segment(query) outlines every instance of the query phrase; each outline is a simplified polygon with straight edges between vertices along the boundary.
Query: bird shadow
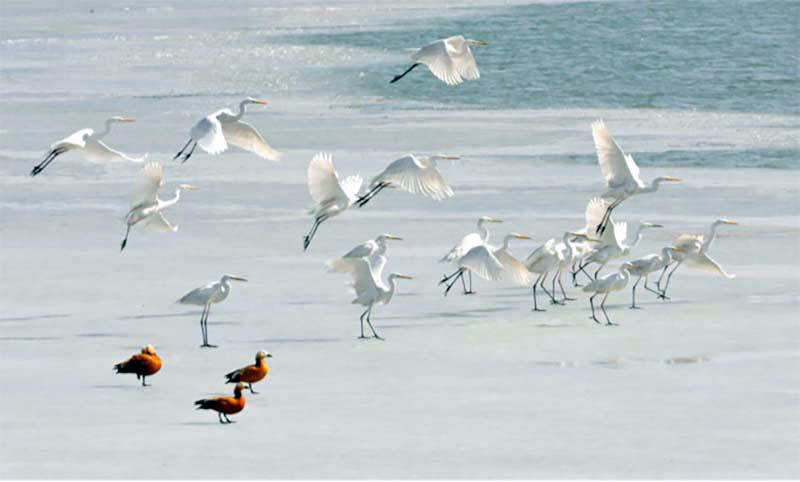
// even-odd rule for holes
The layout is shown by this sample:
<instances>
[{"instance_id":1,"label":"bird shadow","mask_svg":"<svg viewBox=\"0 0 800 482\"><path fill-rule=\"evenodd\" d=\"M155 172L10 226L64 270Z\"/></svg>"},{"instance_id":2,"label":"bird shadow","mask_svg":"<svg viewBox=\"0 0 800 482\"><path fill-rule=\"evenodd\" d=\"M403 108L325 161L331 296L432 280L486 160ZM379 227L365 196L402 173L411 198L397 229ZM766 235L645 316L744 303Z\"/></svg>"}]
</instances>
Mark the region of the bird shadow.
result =
<instances>
[{"instance_id":1,"label":"bird shadow","mask_svg":"<svg viewBox=\"0 0 800 482\"><path fill-rule=\"evenodd\" d=\"M42 341L59 340L63 337L40 336L6 336L4 337L0 337L0 341Z\"/></svg>"},{"instance_id":2,"label":"bird shadow","mask_svg":"<svg viewBox=\"0 0 800 482\"><path fill-rule=\"evenodd\" d=\"M198 310L196 311L188 311L180 313L161 313L153 314L133 315L123 316L116 318L119 320L132 320L149 319L172 318L176 318L192 316L196 316L202 313L202 310Z\"/></svg>"},{"instance_id":3,"label":"bird shadow","mask_svg":"<svg viewBox=\"0 0 800 482\"><path fill-rule=\"evenodd\" d=\"M0 318L0 322L30 321L45 319L65 318L71 316L70 314L52 314L50 315L26 316L18 317L14 317Z\"/></svg>"},{"instance_id":4,"label":"bird shadow","mask_svg":"<svg viewBox=\"0 0 800 482\"><path fill-rule=\"evenodd\" d=\"M101 384L99 385L90 385L89 388L96 389L131 389L138 388L140 385L135 385L113 384Z\"/></svg>"},{"instance_id":5,"label":"bird shadow","mask_svg":"<svg viewBox=\"0 0 800 482\"><path fill-rule=\"evenodd\" d=\"M83 333L75 335L75 337L86 338L127 338L130 336L124 334L102 333Z\"/></svg>"},{"instance_id":6,"label":"bird shadow","mask_svg":"<svg viewBox=\"0 0 800 482\"><path fill-rule=\"evenodd\" d=\"M328 343L341 341L341 338L267 338L269 339L247 340L232 340L231 343L239 343L243 344L248 343L270 344L293 343Z\"/></svg>"}]
</instances>

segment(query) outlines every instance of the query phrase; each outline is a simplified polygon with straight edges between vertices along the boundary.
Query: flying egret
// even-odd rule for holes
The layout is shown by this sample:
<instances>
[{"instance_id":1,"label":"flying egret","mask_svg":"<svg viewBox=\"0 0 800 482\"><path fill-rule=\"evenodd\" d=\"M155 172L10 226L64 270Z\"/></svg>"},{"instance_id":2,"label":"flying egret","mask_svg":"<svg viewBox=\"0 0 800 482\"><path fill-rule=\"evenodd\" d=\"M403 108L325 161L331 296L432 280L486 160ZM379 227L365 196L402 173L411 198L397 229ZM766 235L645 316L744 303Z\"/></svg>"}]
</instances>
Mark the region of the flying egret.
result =
<instances>
[{"instance_id":1,"label":"flying egret","mask_svg":"<svg viewBox=\"0 0 800 482\"><path fill-rule=\"evenodd\" d=\"M598 120L592 123L592 133L600 167L608 190L601 197L612 201L608 206L601 221L596 227L596 233L601 234L605 231L611 211L626 199L637 194L656 192L661 182L680 182L680 179L669 176L655 177L649 186L644 183L639 176L639 168L631 155L624 152L614 139L602 120Z\"/></svg>"},{"instance_id":2,"label":"flying egret","mask_svg":"<svg viewBox=\"0 0 800 482\"><path fill-rule=\"evenodd\" d=\"M110 148L100 140L109 133L113 124L122 122L126 123L135 121L135 118L115 116L106 120L104 130L96 134L92 128L82 129L61 140L51 144L48 152L43 160L31 170L31 176L35 176L45 169L56 157L69 151L75 151L82 155L87 160L96 162L119 161L143 162L146 158L146 154L140 158L133 158L119 151Z\"/></svg>"},{"instance_id":3,"label":"flying egret","mask_svg":"<svg viewBox=\"0 0 800 482\"><path fill-rule=\"evenodd\" d=\"M413 279L409 276L398 273L391 273L387 278L388 285L382 280L382 274L385 258L380 255L374 255L370 257L360 257L344 258L335 266L334 271L338 272L349 273L352 278L353 287L356 293L356 297L351 304L359 304L368 308L360 315L361 329L361 334L359 338L367 338L364 334L364 321L366 321L373 334L373 338L382 339L375 331L371 323L371 312L375 304L389 304L396 290L396 279Z\"/></svg>"},{"instance_id":4,"label":"flying egret","mask_svg":"<svg viewBox=\"0 0 800 482\"><path fill-rule=\"evenodd\" d=\"M630 275L639 277L632 287L632 300L631 309L640 309L635 304L635 290L643 277L645 281L644 288L663 299L667 298L661 291L654 290L647 285L649 274L662 269L670 264L675 253L684 251L680 248L664 247L660 254L652 254L636 259L624 263L628 268Z\"/></svg>"},{"instance_id":5,"label":"flying egret","mask_svg":"<svg viewBox=\"0 0 800 482\"><path fill-rule=\"evenodd\" d=\"M583 287L583 291L589 293L594 293L589 299L592 312L592 318L597 324L602 324L596 317L593 302L594 298L600 294L605 294L600 306L606 319L608 325L616 325L610 321L604 306L610 292L624 289L628 282L630 275L627 265L623 264L620 268L618 272L609 273L599 278L594 280Z\"/></svg>"},{"instance_id":6,"label":"flying egret","mask_svg":"<svg viewBox=\"0 0 800 482\"><path fill-rule=\"evenodd\" d=\"M674 266L667 277L665 285L663 289L661 287L661 282L669 266L665 266L656 284L665 296L672 274L683 264L705 271L720 274L729 279L734 278L736 275L725 272L723 268L707 254L710 249L712 244L716 237L718 227L724 225L738 225L738 223L725 218L721 218L712 223L708 235L684 234L678 237L672 247L679 249L673 259Z\"/></svg>"},{"instance_id":7,"label":"flying egret","mask_svg":"<svg viewBox=\"0 0 800 482\"><path fill-rule=\"evenodd\" d=\"M433 156L416 156L410 154L392 162L378 175L373 178L369 185L369 191L357 200L357 206L361 208L382 190L387 187L397 187L414 194L420 194L438 201L453 196L453 191L438 170L437 165L437 160L452 160L460 159L456 156L437 155Z\"/></svg>"},{"instance_id":8,"label":"flying egret","mask_svg":"<svg viewBox=\"0 0 800 482\"><path fill-rule=\"evenodd\" d=\"M131 198L130 207L125 219L127 226L125 237L121 243L120 251L124 250L131 228L135 225L140 223L149 229L159 232L176 232L179 228L170 224L160 211L179 202L181 190L198 190L194 186L187 184L181 184L176 187L174 198L165 201L158 198L158 192L163 183L162 177L163 173L162 166L157 162L150 162L144 166L141 179Z\"/></svg>"},{"instance_id":9,"label":"flying egret","mask_svg":"<svg viewBox=\"0 0 800 482\"><path fill-rule=\"evenodd\" d=\"M211 305L217 303L224 301L229 295L231 287L230 280L247 282L247 279L237 276L225 274L220 280L195 289L185 295L177 301L177 303L184 304L204 306L200 322L203 341L202 347L209 347L214 348L217 346L208 344L208 332L207 321Z\"/></svg>"},{"instance_id":10,"label":"flying egret","mask_svg":"<svg viewBox=\"0 0 800 482\"><path fill-rule=\"evenodd\" d=\"M480 40L466 39L460 35L443 39L438 40L416 51L411 57L413 64L403 73L394 77L389 83L394 83L402 78L415 68L422 64L426 65L435 76L449 85L456 85L461 83L465 80L474 80L479 78L480 74L476 63L469 46L486 46L486 42Z\"/></svg>"},{"instance_id":11,"label":"flying egret","mask_svg":"<svg viewBox=\"0 0 800 482\"><path fill-rule=\"evenodd\" d=\"M537 285L551 298L551 304L564 304L555 299L554 293L547 290L544 284L548 274L554 269L558 269L560 262L560 258L559 253L556 249L557 240L551 238L544 244L536 248L523 262L526 267L531 273L539 275L533 283L532 288L534 307L533 311L547 311L538 307L536 289ZM564 243L567 243L570 237L574 234L570 232L565 232L562 239ZM555 282L553 282L553 292L555 288Z\"/></svg>"},{"instance_id":12,"label":"flying egret","mask_svg":"<svg viewBox=\"0 0 800 482\"><path fill-rule=\"evenodd\" d=\"M240 102L238 115L227 109L221 109L201 119L190 131L190 139L176 155L173 160L183 155L182 162L186 162L191 156L198 145L209 154L218 154L226 150L230 144L269 160L276 161L280 159L280 153L272 148L252 125L241 120L245 113L247 105L252 104L267 105L267 101L249 97ZM186 151L191 144L191 148L187 153Z\"/></svg>"},{"instance_id":13,"label":"flying egret","mask_svg":"<svg viewBox=\"0 0 800 482\"><path fill-rule=\"evenodd\" d=\"M476 246L487 243L490 235L488 228L485 224L494 223L502 223L502 220L486 216L481 216L478 221L478 233L471 233L463 237L461 241L452 248L444 257L440 259L440 262L453 262L457 264L459 259L467 253L471 249ZM469 271L469 289L468 291L463 277L461 277L464 290L464 294L473 294L472 287L472 280L471 271Z\"/></svg>"},{"instance_id":14,"label":"flying egret","mask_svg":"<svg viewBox=\"0 0 800 482\"><path fill-rule=\"evenodd\" d=\"M388 240L401 240L404 238L390 234L382 234L374 239L365 242L357 246L352 249L342 257L337 259L326 262L326 264L331 271L337 271L342 262L347 262L347 259L377 256L382 256L386 253Z\"/></svg>"},{"instance_id":15,"label":"flying egret","mask_svg":"<svg viewBox=\"0 0 800 482\"><path fill-rule=\"evenodd\" d=\"M311 211L315 218L314 224L308 234L304 238L304 251L307 250L320 224L329 218L340 214L352 206L357 199L357 194L361 187L363 180L360 175L352 175L341 181L332 163L332 155L325 153L318 153L312 158L307 171L309 192L315 202L315 206Z\"/></svg>"}]
</instances>

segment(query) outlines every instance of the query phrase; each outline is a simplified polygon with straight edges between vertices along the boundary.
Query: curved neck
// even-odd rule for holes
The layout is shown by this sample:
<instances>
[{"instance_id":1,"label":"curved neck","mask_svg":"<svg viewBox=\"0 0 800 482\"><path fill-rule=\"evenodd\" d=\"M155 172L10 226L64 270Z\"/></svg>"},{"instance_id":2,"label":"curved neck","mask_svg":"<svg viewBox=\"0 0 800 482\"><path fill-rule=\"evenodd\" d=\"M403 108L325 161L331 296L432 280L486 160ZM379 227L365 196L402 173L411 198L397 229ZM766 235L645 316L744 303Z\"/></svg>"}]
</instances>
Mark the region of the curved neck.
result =
<instances>
[{"instance_id":1,"label":"curved neck","mask_svg":"<svg viewBox=\"0 0 800 482\"><path fill-rule=\"evenodd\" d=\"M489 236L490 234L488 229L489 228L484 225L487 224L483 221L479 221L478 225L479 231L479 235L481 239L484 243L488 242Z\"/></svg>"},{"instance_id":2,"label":"curved neck","mask_svg":"<svg viewBox=\"0 0 800 482\"><path fill-rule=\"evenodd\" d=\"M563 241L566 247L567 251L564 258L571 259L573 255L573 247L571 242L569 241L570 233L566 232L565 233L563 237Z\"/></svg>"},{"instance_id":3,"label":"curved neck","mask_svg":"<svg viewBox=\"0 0 800 482\"><path fill-rule=\"evenodd\" d=\"M178 202L180 197L181 190L180 186L175 189L175 195L172 199L163 201L159 201L159 209L162 209L173 205Z\"/></svg>"},{"instance_id":4,"label":"curved neck","mask_svg":"<svg viewBox=\"0 0 800 482\"><path fill-rule=\"evenodd\" d=\"M662 177L657 177L651 181L650 185L642 189L640 192L645 193L654 192L658 190L660 183L662 183L666 179Z\"/></svg>"},{"instance_id":5,"label":"curved neck","mask_svg":"<svg viewBox=\"0 0 800 482\"><path fill-rule=\"evenodd\" d=\"M248 100L244 100L240 102L239 107L239 111L237 115L235 116L235 120L238 120L242 118L246 111L246 105L248 104Z\"/></svg>"},{"instance_id":6,"label":"curved neck","mask_svg":"<svg viewBox=\"0 0 800 482\"><path fill-rule=\"evenodd\" d=\"M719 227L719 223L715 222L711 225L708 235L703 244L701 250L706 252L710 248L717 234L717 228Z\"/></svg>"},{"instance_id":7,"label":"curved neck","mask_svg":"<svg viewBox=\"0 0 800 482\"><path fill-rule=\"evenodd\" d=\"M644 226L640 225L637 230L636 236L634 242L628 245L629 250L630 249L635 248L640 242L642 238L642 232L644 228Z\"/></svg>"},{"instance_id":8,"label":"curved neck","mask_svg":"<svg viewBox=\"0 0 800 482\"><path fill-rule=\"evenodd\" d=\"M375 242L378 248L375 253L375 254L379 255L383 255L385 254L387 249L387 245L386 241L383 237L375 238Z\"/></svg>"},{"instance_id":9,"label":"curved neck","mask_svg":"<svg viewBox=\"0 0 800 482\"><path fill-rule=\"evenodd\" d=\"M394 275L393 274L388 277L388 279L389 289L386 295L386 298L385 303L388 303L392 298L395 292L396 288L396 279Z\"/></svg>"},{"instance_id":10,"label":"curved neck","mask_svg":"<svg viewBox=\"0 0 800 482\"><path fill-rule=\"evenodd\" d=\"M514 238L514 236L512 235L506 235L504 238L503 245L503 249L508 251L509 247L510 240Z\"/></svg>"},{"instance_id":11,"label":"curved neck","mask_svg":"<svg viewBox=\"0 0 800 482\"><path fill-rule=\"evenodd\" d=\"M99 139L105 136L110 133L111 127L115 120L111 119L107 119L104 124L104 130L99 133L95 134L94 137L95 139Z\"/></svg>"}]
</instances>

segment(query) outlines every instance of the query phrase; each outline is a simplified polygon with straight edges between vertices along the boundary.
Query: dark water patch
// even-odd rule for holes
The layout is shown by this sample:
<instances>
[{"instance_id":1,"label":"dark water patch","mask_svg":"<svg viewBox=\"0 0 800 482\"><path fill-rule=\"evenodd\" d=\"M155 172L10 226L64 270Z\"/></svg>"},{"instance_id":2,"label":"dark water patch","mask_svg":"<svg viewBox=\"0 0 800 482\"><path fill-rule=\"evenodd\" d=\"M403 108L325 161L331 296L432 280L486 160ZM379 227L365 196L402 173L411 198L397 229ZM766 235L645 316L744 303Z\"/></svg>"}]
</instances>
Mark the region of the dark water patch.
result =
<instances>
[{"instance_id":1,"label":"dark water patch","mask_svg":"<svg viewBox=\"0 0 800 482\"><path fill-rule=\"evenodd\" d=\"M782 148L775 149L727 150L723 149L705 150L673 150L661 152L635 152L631 153L640 167L691 167L714 168L755 168L778 169L800 169L800 148ZM597 164L597 157L593 154L576 154L572 155L557 155L535 156L538 160L563 164L572 164L593 165ZM518 162L527 162L524 158ZM501 157L498 162L504 162ZM516 162L515 158L510 162Z\"/></svg>"}]
</instances>

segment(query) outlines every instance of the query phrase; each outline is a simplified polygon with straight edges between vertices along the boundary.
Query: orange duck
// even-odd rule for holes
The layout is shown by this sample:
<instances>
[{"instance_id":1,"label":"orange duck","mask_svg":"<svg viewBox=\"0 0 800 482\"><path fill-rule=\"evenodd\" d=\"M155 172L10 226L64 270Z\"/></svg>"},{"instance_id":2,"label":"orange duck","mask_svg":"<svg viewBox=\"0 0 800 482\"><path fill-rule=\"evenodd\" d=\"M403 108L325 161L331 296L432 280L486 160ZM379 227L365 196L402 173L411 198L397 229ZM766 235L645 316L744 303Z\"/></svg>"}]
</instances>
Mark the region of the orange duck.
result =
<instances>
[{"instance_id":1,"label":"orange duck","mask_svg":"<svg viewBox=\"0 0 800 482\"><path fill-rule=\"evenodd\" d=\"M237 413L243 410L245 403L245 399L241 392L244 388L244 383L239 383L234 387L234 397L224 396L219 396L207 399L202 399L194 402L198 410L203 409L210 409L218 412L218 417L221 424L235 423L228 419L228 415Z\"/></svg>"},{"instance_id":2,"label":"orange duck","mask_svg":"<svg viewBox=\"0 0 800 482\"><path fill-rule=\"evenodd\" d=\"M149 344L142 348L141 353L134 355L126 361L119 363L114 366L116 373L136 373L137 379L142 378L142 386L150 386L145 383L145 377L153 375L159 371L162 365L161 361L152 345Z\"/></svg>"},{"instance_id":3,"label":"orange duck","mask_svg":"<svg viewBox=\"0 0 800 482\"><path fill-rule=\"evenodd\" d=\"M252 384L261 381L269 373L269 368L265 362L265 358L272 358L271 354L265 351L259 351L255 357L255 363L231 372L225 375L226 379L226 383L236 383L243 382L248 384L248 387L252 394L258 394L252 389Z\"/></svg>"}]
</instances>

